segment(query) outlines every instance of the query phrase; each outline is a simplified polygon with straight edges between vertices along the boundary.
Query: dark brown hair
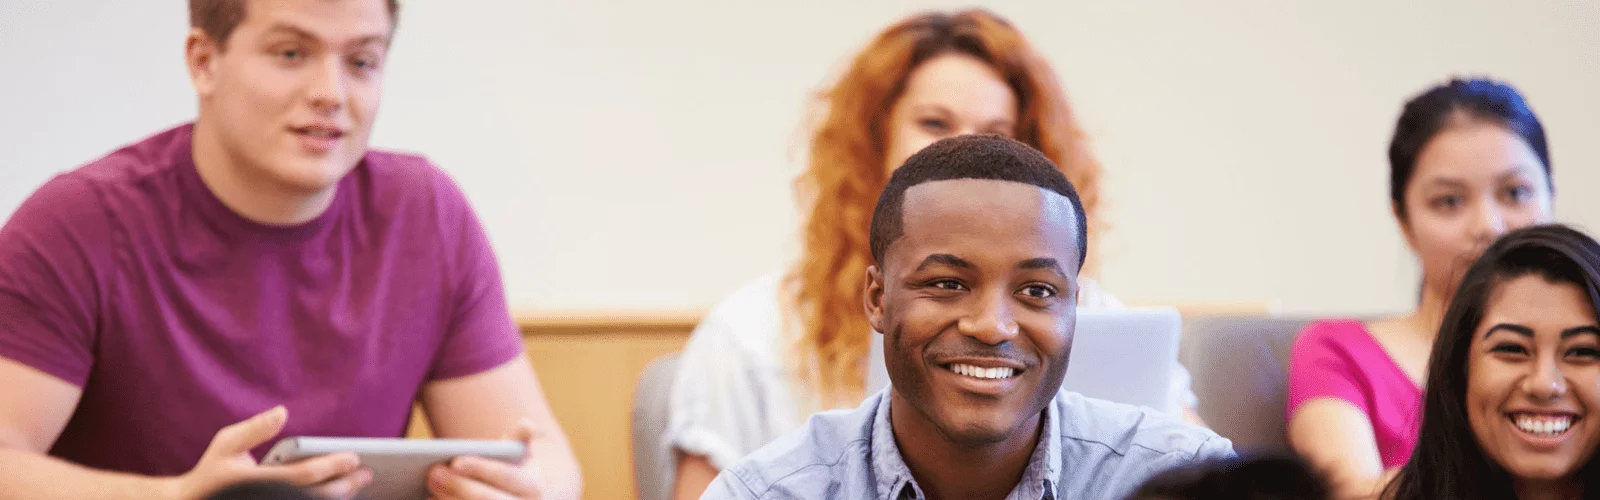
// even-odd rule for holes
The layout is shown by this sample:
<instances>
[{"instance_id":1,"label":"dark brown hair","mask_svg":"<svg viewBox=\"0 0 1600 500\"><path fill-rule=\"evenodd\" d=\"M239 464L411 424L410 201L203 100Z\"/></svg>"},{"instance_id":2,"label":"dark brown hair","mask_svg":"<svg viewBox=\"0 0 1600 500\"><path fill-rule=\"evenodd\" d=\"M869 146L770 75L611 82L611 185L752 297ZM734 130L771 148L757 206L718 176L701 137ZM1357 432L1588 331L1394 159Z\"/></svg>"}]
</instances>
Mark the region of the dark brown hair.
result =
<instances>
[{"instance_id":1,"label":"dark brown hair","mask_svg":"<svg viewBox=\"0 0 1600 500\"><path fill-rule=\"evenodd\" d=\"M1501 125L1525 141L1538 158L1550 183L1551 163L1543 126L1524 98L1515 88L1503 82L1482 78L1455 79L1432 88L1407 102L1397 123L1389 148L1391 204L1403 223L1408 216L1404 202L1404 192L1414 174L1416 161L1422 150L1434 137L1447 128L1464 120L1476 120ZM1548 186L1553 193L1553 183Z\"/></svg>"},{"instance_id":2,"label":"dark brown hair","mask_svg":"<svg viewBox=\"0 0 1600 500\"><path fill-rule=\"evenodd\" d=\"M199 28L203 31L222 48L226 48L226 44L231 33L245 18L248 0L189 0L190 23L192 28ZM399 0L386 0L392 25L398 22Z\"/></svg>"}]
</instances>

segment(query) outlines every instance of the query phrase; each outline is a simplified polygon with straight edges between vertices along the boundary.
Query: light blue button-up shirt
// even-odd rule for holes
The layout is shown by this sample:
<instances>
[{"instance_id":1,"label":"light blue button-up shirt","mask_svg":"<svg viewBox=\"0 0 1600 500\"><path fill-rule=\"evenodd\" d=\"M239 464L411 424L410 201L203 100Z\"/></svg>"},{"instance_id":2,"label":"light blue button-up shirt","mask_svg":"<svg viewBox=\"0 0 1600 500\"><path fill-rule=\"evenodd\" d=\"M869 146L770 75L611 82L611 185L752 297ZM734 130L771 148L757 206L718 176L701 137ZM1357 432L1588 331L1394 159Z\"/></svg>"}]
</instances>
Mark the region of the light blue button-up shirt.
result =
<instances>
[{"instance_id":1,"label":"light blue button-up shirt","mask_svg":"<svg viewBox=\"0 0 1600 500\"><path fill-rule=\"evenodd\" d=\"M1040 437L1021 480L1007 496L1007 500L1123 499L1150 477L1170 468L1205 460L1234 457L1231 442L1210 431L1151 410L1094 399L1063 390L1045 409ZM916 500L926 498L900 454L888 419L891 387L869 398L857 409L822 412L812 416L805 426L754 452L737 465L721 472L701 499L847 499Z\"/></svg>"}]
</instances>

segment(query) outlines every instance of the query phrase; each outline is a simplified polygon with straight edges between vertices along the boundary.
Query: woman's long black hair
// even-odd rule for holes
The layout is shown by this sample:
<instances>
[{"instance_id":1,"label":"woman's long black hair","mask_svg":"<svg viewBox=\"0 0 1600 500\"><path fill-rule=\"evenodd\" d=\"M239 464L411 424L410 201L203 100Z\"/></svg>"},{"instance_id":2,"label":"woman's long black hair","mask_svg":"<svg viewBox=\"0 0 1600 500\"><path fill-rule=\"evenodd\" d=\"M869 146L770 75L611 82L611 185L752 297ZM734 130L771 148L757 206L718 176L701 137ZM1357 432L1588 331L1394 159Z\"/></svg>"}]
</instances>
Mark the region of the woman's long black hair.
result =
<instances>
[{"instance_id":1,"label":"woman's long black hair","mask_svg":"<svg viewBox=\"0 0 1600 500\"><path fill-rule=\"evenodd\" d=\"M1572 283L1584 291L1596 313L1600 317L1600 244L1581 232L1562 225L1544 225L1525 228L1507 234L1491 245L1466 273L1445 314L1431 353L1419 437L1412 455L1382 496L1386 499L1404 500L1443 499L1515 499L1510 474L1484 454L1468 421L1466 406L1467 372L1471 341L1481 322L1492 293L1508 279L1537 274L1554 283ZM1586 499L1600 499L1596 462L1591 460L1581 471Z\"/></svg>"}]
</instances>

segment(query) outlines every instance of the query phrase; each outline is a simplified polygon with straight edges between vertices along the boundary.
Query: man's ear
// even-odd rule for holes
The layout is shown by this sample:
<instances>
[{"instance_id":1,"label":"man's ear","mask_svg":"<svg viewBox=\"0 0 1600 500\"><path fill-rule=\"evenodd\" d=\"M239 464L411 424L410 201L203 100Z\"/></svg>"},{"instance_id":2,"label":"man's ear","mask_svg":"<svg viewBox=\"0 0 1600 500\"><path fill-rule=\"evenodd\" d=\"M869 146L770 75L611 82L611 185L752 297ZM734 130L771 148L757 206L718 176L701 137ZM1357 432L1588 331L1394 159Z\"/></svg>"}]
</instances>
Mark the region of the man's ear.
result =
<instances>
[{"instance_id":1,"label":"man's ear","mask_svg":"<svg viewBox=\"0 0 1600 500\"><path fill-rule=\"evenodd\" d=\"M200 28L192 28L187 37L185 45L185 64L198 97L204 98L210 96L216 86L216 71L217 59L221 52L222 47Z\"/></svg>"},{"instance_id":2,"label":"man's ear","mask_svg":"<svg viewBox=\"0 0 1600 500\"><path fill-rule=\"evenodd\" d=\"M882 274L876 265L867 267L864 294L864 306L869 325L877 332L884 333L883 317L883 301L884 287Z\"/></svg>"}]
</instances>

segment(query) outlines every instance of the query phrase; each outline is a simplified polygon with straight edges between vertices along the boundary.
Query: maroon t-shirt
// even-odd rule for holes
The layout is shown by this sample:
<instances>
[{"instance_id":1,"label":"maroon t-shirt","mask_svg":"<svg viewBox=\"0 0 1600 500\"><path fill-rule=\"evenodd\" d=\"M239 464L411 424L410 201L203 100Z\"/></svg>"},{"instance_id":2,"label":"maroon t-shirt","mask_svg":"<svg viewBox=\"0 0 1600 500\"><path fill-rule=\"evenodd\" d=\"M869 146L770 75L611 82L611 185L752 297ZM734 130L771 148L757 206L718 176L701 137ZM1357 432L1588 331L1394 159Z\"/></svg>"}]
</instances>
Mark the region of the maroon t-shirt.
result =
<instances>
[{"instance_id":1,"label":"maroon t-shirt","mask_svg":"<svg viewBox=\"0 0 1600 500\"><path fill-rule=\"evenodd\" d=\"M461 192L444 174L421 157L372 151L340 182L330 208L315 220L293 227L262 226L232 212L204 186L192 162L190 125L161 133L52 180L35 192L0 229L0 355L82 387L82 398L49 454L90 467L152 475L175 475L192 468L218 429L282 403L291 412L284 435L397 437L405 434L411 405L424 382L468 375L501 365L521 353L521 341L506 304L496 262L483 231Z\"/></svg>"}]
</instances>

